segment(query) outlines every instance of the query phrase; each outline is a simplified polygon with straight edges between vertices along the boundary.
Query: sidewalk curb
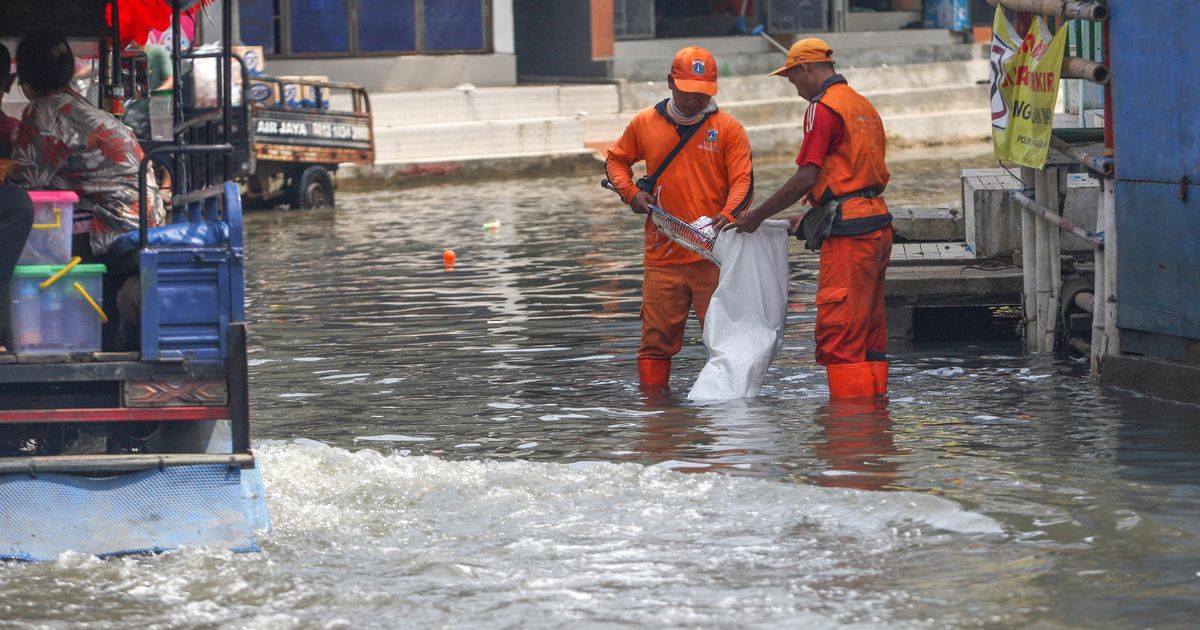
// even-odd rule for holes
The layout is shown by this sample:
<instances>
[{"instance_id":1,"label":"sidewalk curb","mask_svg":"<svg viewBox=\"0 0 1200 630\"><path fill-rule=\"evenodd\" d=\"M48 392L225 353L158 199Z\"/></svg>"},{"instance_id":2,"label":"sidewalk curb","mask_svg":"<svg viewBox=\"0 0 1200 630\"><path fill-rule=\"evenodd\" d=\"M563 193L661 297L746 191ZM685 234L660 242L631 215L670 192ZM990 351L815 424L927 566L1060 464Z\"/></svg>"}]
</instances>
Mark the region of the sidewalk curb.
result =
<instances>
[{"instance_id":1,"label":"sidewalk curb","mask_svg":"<svg viewBox=\"0 0 1200 630\"><path fill-rule=\"evenodd\" d=\"M447 183L459 184L480 181L526 177L534 178L594 174L599 178L603 176L603 161L593 150L581 149L576 151L539 154L498 155L479 158L472 158L386 163L370 165L343 165L338 172L338 188L344 191L365 191L389 188L404 188Z\"/></svg>"}]
</instances>

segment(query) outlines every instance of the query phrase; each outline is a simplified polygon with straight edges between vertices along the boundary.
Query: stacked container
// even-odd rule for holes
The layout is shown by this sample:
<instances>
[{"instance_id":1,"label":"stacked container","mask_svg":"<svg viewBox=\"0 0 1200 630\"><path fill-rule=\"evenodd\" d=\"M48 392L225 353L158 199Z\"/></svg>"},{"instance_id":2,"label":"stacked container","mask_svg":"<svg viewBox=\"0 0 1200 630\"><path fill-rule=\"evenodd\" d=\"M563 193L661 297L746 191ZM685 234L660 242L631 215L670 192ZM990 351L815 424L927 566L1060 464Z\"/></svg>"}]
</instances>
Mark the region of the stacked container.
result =
<instances>
[{"instance_id":1,"label":"stacked container","mask_svg":"<svg viewBox=\"0 0 1200 630\"><path fill-rule=\"evenodd\" d=\"M18 261L18 265L42 265L65 264L70 261L71 255L73 212L74 205L78 198L74 192L66 191L29 191L29 195L34 205L34 217L33 228Z\"/></svg>"},{"instance_id":2,"label":"stacked container","mask_svg":"<svg viewBox=\"0 0 1200 630\"><path fill-rule=\"evenodd\" d=\"M101 350L102 299L104 264L78 264L46 287L45 283L63 269L66 265L39 265L17 266L12 281L13 350L17 355L55 353L92 352Z\"/></svg>"},{"instance_id":3,"label":"stacked container","mask_svg":"<svg viewBox=\"0 0 1200 630\"><path fill-rule=\"evenodd\" d=\"M100 351L101 347L101 323L106 320L102 306L104 264L72 264L71 253L73 208L78 196L68 191L29 191L34 207L34 225L14 272L10 289L13 350L17 355Z\"/></svg>"}]
</instances>

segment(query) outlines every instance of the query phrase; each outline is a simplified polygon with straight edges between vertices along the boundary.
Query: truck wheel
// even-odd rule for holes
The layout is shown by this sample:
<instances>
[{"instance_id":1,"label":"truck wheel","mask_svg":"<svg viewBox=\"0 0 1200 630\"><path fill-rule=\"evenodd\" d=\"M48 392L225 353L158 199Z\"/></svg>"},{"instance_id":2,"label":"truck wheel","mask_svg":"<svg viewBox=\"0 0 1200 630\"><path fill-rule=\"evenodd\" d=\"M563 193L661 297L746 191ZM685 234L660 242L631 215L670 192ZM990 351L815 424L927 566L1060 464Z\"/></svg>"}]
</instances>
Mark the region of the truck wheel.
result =
<instances>
[{"instance_id":1,"label":"truck wheel","mask_svg":"<svg viewBox=\"0 0 1200 630\"><path fill-rule=\"evenodd\" d=\"M293 209L332 207L334 203L334 189L332 176L323 166L313 165L304 168L294 180L293 185L291 205Z\"/></svg>"}]
</instances>

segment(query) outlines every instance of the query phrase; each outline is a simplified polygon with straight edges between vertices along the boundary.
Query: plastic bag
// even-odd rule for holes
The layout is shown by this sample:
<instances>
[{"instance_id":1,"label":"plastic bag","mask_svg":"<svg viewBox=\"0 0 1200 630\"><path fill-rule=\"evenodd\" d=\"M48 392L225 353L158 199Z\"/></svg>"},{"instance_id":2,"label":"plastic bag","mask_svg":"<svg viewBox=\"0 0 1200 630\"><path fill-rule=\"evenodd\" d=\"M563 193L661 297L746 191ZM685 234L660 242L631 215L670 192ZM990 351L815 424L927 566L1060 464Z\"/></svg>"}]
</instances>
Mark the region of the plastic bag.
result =
<instances>
[{"instance_id":1,"label":"plastic bag","mask_svg":"<svg viewBox=\"0 0 1200 630\"><path fill-rule=\"evenodd\" d=\"M787 305L788 283L788 221L772 220L763 222L755 233L722 232L715 243L714 254L721 263L719 284L710 302L703 331L703 339L710 357L687 395L690 400L711 401L756 397L771 361L782 345Z\"/></svg>"},{"instance_id":2,"label":"plastic bag","mask_svg":"<svg viewBox=\"0 0 1200 630\"><path fill-rule=\"evenodd\" d=\"M192 65L193 97L195 107L204 108L218 107L220 103L220 87L218 83L219 71L218 64L221 60L217 58L207 57L194 60ZM242 89L241 82L241 68L235 60L232 65L231 106L240 106ZM197 47L196 52L220 52L220 46L213 44Z\"/></svg>"}]
</instances>

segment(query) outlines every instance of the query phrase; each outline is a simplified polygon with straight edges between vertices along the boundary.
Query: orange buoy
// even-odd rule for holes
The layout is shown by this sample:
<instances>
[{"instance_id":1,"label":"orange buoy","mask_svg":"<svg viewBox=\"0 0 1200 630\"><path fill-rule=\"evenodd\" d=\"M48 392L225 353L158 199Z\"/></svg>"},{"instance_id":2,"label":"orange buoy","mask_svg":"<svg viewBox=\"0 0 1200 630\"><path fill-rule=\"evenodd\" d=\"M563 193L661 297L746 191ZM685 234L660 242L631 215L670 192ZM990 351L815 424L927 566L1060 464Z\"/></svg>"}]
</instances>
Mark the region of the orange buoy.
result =
<instances>
[{"instance_id":1,"label":"orange buoy","mask_svg":"<svg viewBox=\"0 0 1200 630\"><path fill-rule=\"evenodd\" d=\"M443 252L443 261L446 266L451 266L455 264L456 260L456 255L454 250L448 249Z\"/></svg>"}]
</instances>

